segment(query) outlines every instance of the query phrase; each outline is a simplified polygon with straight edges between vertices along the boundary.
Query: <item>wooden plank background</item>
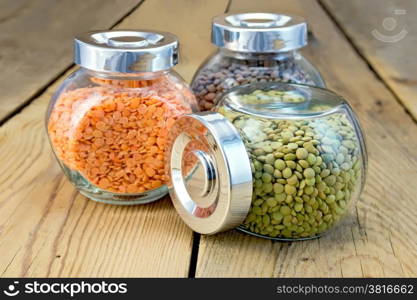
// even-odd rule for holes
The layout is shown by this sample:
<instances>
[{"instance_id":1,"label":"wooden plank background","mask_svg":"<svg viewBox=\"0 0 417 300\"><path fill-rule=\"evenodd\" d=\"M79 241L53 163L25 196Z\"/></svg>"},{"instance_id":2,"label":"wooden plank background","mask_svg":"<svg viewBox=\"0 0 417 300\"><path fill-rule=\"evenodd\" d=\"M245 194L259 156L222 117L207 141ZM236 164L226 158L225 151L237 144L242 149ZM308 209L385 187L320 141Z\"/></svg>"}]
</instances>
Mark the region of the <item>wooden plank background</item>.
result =
<instances>
[{"instance_id":1,"label":"wooden plank background","mask_svg":"<svg viewBox=\"0 0 417 300\"><path fill-rule=\"evenodd\" d=\"M417 121L417 103L416 99L417 89L417 63L416 56L417 34L417 1L401 0L386 0L382 2L378 0L368 0L364 1L358 0L345 1L341 0L324 0L323 3L342 27L361 54L370 62L371 66L398 98L413 117ZM384 37L393 38L393 42L385 42L374 37L376 31ZM392 23L393 28L390 27L390 18L394 19ZM384 21L387 22L384 29Z\"/></svg>"},{"instance_id":2,"label":"wooden plank background","mask_svg":"<svg viewBox=\"0 0 417 300\"><path fill-rule=\"evenodd\" d=\"M0 118L5 121L0 130L0 276L32 276L188 277L286 277L417 276L417 230L414 194L417 183L417 146L416 125L412 118L416 92L412 82L415 74L407 70L407 64L394 60L397 45L380 45L374 41L366 41L366 33L359 24L377 25L384 20L386 11L380 9L371 19L366 12L359 11L362 1L316 0L277 0L221 0L208 1L198 0L138 0L30 1L0 1L0 63L3 68L0 83ZM189 81L197 67L214 49L210 44L210 17L226 11L263 11L296 13L306 17L312 29L310 45L303 53L320 69L329 86L350 100L357 112L367 135L369 155L369 168L367 184L357 207L344 226L317 240L292 243L272 242L232 231L208 237L195 234L183 224L167 198L159 202L144 206L122 207L95 203L78 194L61 172L51 153L44 127L44 114L51 95L66 75L59 76L71 66L71 44L74 33L101 28L150 28L175 32L181 40L181 64L175 69ZM401 50L416 45L411 32L402 42ZM405 90L392 75L410 83ZM384 0L395 8L399 0ZM347 19L354 13L357 25ZM409 11L411 19L415 20L416 12Z\"/></svg>"}]
</instances>

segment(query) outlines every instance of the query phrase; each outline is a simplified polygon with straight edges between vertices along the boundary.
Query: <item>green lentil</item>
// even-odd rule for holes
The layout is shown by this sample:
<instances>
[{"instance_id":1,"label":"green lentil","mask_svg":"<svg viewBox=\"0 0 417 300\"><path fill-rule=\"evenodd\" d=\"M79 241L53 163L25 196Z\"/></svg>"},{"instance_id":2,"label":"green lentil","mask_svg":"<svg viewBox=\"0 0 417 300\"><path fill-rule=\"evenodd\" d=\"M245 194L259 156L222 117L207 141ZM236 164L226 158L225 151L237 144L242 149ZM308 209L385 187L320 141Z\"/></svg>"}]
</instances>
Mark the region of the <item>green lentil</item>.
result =
<instances>
[{"instance_id":1,"label":"green lentil","mask_svg":"<svg viewBox=\"0 0 417 300\"><path fill-rule=\"evenodd\" d=\"M286 206L282 206L280 210L280 213L284 216L288 216L290 215L292 210L291 209L290 207Z\"/></svg>"},{"instance_id":2,"label":"green lentil","mask_svg":"<svg viewBox=\"0 0 417 300\"><path fill-rule=\"evenodd\" d=\"M267 205L271 207L275 207L278 203L274 198L268 198L266 201Z\"/></svg>"},{"instance_id":3,"label":"green lentil","mask_svg":"<svg viewBox=\"0 0 417 300\"><path fill-rule=\"evenodd\" d=\"M263 187L263 191L266 193L268 193L272 192L273 188L273 186L271 182L267 183L264 183L262 187Z\"/></svg>"},{"instance_id":4,"label":"green lentil","mask_svg":"<svg viewBox=\"0 0 417 300\"><path fill-rule=\"evenodd\" d=\"M284 202L286 198L287 195L284 193L276 193L274 197L275 197L276 200L280 203Z\"/></svg>"},{"instance_id":5,"label":"green lentil","mask_svg":"<svg viewBox=\"0 0 417 300\"><path fill-rule=\"evenodd\" d=\"M291 161L286 161L287 168L288 167L291 169L296 169L297 164L295 163L297 162L293 161L289 160Z\"/></svg>"},{"instance_id":6,"label":"green lentil","mask_svg":"<svg viewBox=\"0 0 417 300\"><path fill-rule=\"evenodd\" d=\"M273 188L275 193L276 194L280 194L284 191L284 187L283 185L279 183L275 183Z\"/></svg>"},{"instance_id":7,"label":"green lentil","mask_svg":"<svg viewBox=\"0 0 417 300\"><path fill-rule=\"evenodd\" d=\"M294 195L297 191L297 189L293 186L289 184L287 184L286 186L285 184L285 189L284 189L286 194L289 195Z\"/></svg>"},{"instance_id":8,"label":"green lentil","mask_svg":"<svg viewBox=\"0 0 417 300\"><path fill-rule=\"evenodd\" d=\"M362 167L359 144L356 138L356 133L349 120L343 114L336 114L312 120L274 120L252 116L236 112L225 106L220 106L218 111L227 117L238 129L247 148L250 159L254 179L252 204L249 212L242 226L253 232L274 238L285 238L296 239L316 236L336 225L347 211L351 198L361 181ZM257 104L258 98L266 92L258 90L255 94L245 96L256 96L249 101ZM291 102L291 97L286 97L286 102ZM280 92L276 95L283 95L288 92ZM271 96L279 98L284 96L275 96L268 92Z\"/></svg>"},{"instance_id":9,"label":"green lentil","mask_svg":"<svg viewBox=\"0 0 417 300\"><path fill-rule=\"evenodd\" d=\"M272 177L271 174L267 173L263 173L262 176L262 181L265 183L270 183L272 181Z\"/></svg>"},{"instance_id":10,"label":"green lentil","mask_svg":"<svg viewBox=\"0 0 417 300\"><path fill-rule=\"evenodd\" d=\"M292 176L292 171L291 169L287 167L288 168L286 168L282 171L283 177L287 179L288 178Z\"/></svg>"},{"instance_id":11,"label":"green lentil","mask_svg":"<svg viewBox=\"0 0 417 300\"><path fill-rule=\"evenodd\" d=\"M282 221L283 217L283 216L280 212L276 211L278 212L274 212L272 215L272 219L278 222L277 224L278 224Z\"/></svg>"},{"instance_id":12,"label":"green lentil","mask_svg":"<svg viewBox=\"0 0 417 300\"><path fill-rule=\"evenodd\" d=\"M303 208L303 204L299 203L296 203L294 206L294 210L298 212L300 212Z\"/></svg>"},{"instance_id":13,"label":"green lentil","mask_svg":"<svg viewBox=\"0 0 417 300\"><path fill-rule=\"evenodd\" d=\"M274 164L275 168L279 170L280 171L284 170L286 168L286 164L284 160L280 159L277 159Z\"/></svg>"},{"instance_id":14,"label":"green lentil","mask_svg":"<svg viewBox=\"0 0 417 300\"><path fill-rule=\"evenodd\" d=\"M280 171L281 170L275 169L273 174L275 178L281 178L282 176L282 172Z\"/></svg>"},{"instance_id":15,"label":"green lentil","mask_svg":"<svg viewBox=\"0 0 417 300\"><path fill-rule=\"evenodd\" d=\"M265 172L270 174L274 174L275 169L274 168L273 166L269 164L265 164L263 167L263 168Z\"/></svg>"},{"instance_id":16,"label":"green lentil","mask_svg":"<svg viewBox=\"0 0 417 300\"><path fill-rule=\"evenodd\" d=\"M302 168L307 168L309 167L309 163L305 160L299 160L298 163Z\"/></svg>"},{"instance_id":17,"label":"green lentil","mask_svg":"<svg viewBox=\"0 0 417 300\"><path fill-rule=\"evenodd\" d=\"M306 159L307 158L309 153L308 152L305 148L298 148L296 152L296 155L297 159L302 160Z\"/></svg>"},{"instance_id":18,"label":"green lentil","mask_svg":"<svg viewBox=\"0 0 417 300\"><path fill-rule=\"evenodd\" d=\"M315 171L311 168L307 168L306 170L305 168L303 175L304 173L304 177L308 179L310 178L314 178L315 174Z\"/></svg>"},{"instance_id":19,"label":"green lentil","mask_svg":"<svg viewBox=\"0 0 417 300\"><path fill-rule=\"evenodd\" d=\"M295 175L293 175L287 179L288 184L293 186L297 185L297 184L299 181L297 176Z\"/></svg>"},{"instance_id":20,"label":"green lentil","mask_svg":"<svg viewBox=\"0 0 417 300\"><path fill-rule=\"evenodd\" d=\"M311 153L309 153L307 158L307 162L308 162L310 166L312 166L316 163L317 159L315 155Z\"/></svg>"},{"instance_id":21,"label":"green lentil","mask_svg":"<svg viewBox=\"0 0 417 300\"><path fill-rule=\"evenodd\" d=\"M312 186L314 185L316 180L315 180L314 176L313 178L306 178L305 181L308 186Z\"/></svg>"},{"instance_id":22,"label":"green lentil","mask_svg":"<svg viewBox=\"0 0 417 300\"><path fill-rule=\"evenodd\" d=\"M274 163L275 159L274 155L272 154L268 154L265 159L265 162L272 165Z\"/></svg>"}]
</instances>

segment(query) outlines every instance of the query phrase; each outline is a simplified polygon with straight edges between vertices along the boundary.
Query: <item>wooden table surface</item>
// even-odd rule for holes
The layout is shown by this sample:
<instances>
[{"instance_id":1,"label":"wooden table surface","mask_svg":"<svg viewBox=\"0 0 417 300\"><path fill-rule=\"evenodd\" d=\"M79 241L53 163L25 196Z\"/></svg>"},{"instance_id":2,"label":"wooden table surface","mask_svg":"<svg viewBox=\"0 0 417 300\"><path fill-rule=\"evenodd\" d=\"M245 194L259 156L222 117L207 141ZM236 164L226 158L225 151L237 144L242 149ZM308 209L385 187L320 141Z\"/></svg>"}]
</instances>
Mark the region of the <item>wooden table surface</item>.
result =
<instances>
[{"instance_id":1,"label":"wooden table surface","mask_svg":"<svg viewBox=\"0 0 417 300\"><path fill-rule=\"evenodd\" d=\"M320 0L210 0L64 0L6 0L0 2L0 173L0 274L4 277L66 277L70 276L125 277L341 277L417 277L417 60L415 53L417 42L417 5L415 1L399 0ZM94 29L123 28L146 28L170 31L178 35L181 42L181 63L176 69L188 82L199 65L214 49L210 42L210 24L212 16L226 12L263 11L294 13L306 17L311 28L310 45L303 52L320 70L330 88L345 96L356 110L366 134L369 154L369 171L365 189L355 211L349 217L345 225L317 240L289 243L274 242L232 231L212 236L201 236L192 232L178 217L168 198L149 205L127 207L106 205L91 201L77 193L60 170L48 144L44 124L46 106L53 92L68 73L74 70L72 62L72 38L77 33Z\"/></svg>"}]
</instances>

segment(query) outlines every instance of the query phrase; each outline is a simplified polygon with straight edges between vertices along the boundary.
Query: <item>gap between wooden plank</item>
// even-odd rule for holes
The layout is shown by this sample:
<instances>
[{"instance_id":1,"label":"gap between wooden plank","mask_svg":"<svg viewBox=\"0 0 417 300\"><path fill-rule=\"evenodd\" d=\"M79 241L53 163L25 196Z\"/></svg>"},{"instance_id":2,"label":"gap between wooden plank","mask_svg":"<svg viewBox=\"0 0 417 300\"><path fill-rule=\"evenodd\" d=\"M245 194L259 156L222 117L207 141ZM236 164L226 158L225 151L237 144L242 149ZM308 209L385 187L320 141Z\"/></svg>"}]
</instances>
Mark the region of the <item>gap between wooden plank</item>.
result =
<instances>
[{"instance_id":1,"label":"gap between wooden plank","mask_svg":"<svg viewBox=\"0 0 417 300\"><path fill-rule=\"evenodd\" d=\"M332 12L327 5L324 0L317 0L317 2L339 30L343 35L346 40L350 43L352 47L356 52L359 57L365 62L368 67L379 81L389 90L393 97L399 104L404 110L407 115L412 119L416 125L417 123L417 119L403 102L401 98L397 92L387 83L364 53L357 45L347 32L343 25L338 20L332 13Z\"/></svg>"},{"instance_id":2,"label":"gap between wooden plank","mask_svg":"<svg viewBox=\"0 0 417 300\"><path fill-rule=\"evenodd\" d=\"M189 269L188 278L195 278L196 271L198 258L199 246L200 246L201 234L197 233L198 232L193 232L193 239L192 250L190 260L190 264Z\"/></svg>"},{"instance_id":3,"label":"gap between wooden plank","mask_svg":"<svg viewBox=\"0 0 417 300\"><path fill-rule=\"evenodd\" d=\"M190 259L190 264L188 276L190 278L195 278L196 273L197 269L198 257L200 244L201 238L201 234L197 233L198 232L193 232L193 238L192 251ZM224 13L228 13L232 0L228 0ZM216 16L211 16L214 17Z\"/></svg>"}]
</instances>

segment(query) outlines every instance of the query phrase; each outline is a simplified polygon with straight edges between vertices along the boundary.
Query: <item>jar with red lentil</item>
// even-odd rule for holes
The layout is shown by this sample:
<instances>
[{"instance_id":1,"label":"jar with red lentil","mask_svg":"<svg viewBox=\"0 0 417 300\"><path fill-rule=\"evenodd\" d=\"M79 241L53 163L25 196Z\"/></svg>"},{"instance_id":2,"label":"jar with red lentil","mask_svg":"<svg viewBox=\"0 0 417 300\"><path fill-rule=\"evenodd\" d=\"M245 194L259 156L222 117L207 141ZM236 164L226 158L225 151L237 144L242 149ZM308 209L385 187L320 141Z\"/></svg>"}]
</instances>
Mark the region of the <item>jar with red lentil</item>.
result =
<instances>
[{"instance_id":1,"label":"jar with red lentil","mask_svg":"<svg viewBox=\"0 0 417 300\"><path fill-rule=\"evenodd\" d=\"M169 129L180 115L197 111L196 101L190 89L180 76L171 69L178 63L178 41L176 36L167 32L143 31L119 31L98 31L86 33L75 38L74 47L74 61L81 67L65 80L54 95L47 111L47 131L54 152L66 176L82 194L93 200L113 204L139 204L154 201L167 194L164 171L164 151Z\"/></svg>"},{"instance_id":2,"label":"jar with red lentil","mask_svg":"<svg viewBox=\"0 0 417 300\"><path fill-rule=\"evenodd\" d=\"M200 110L209 110L215 106L222 94L233 87L259 82L274 82L295 83L321 87L325 86L324 82L317 69L298 51L307 45L307 22L300 16L269 13L240 13L238 14L224 14L214 18L212 24L212 43L217 47L217 51L202 64L195 74L191 84L192 89L196 95Z\"/></svg>"}]
</instances>

